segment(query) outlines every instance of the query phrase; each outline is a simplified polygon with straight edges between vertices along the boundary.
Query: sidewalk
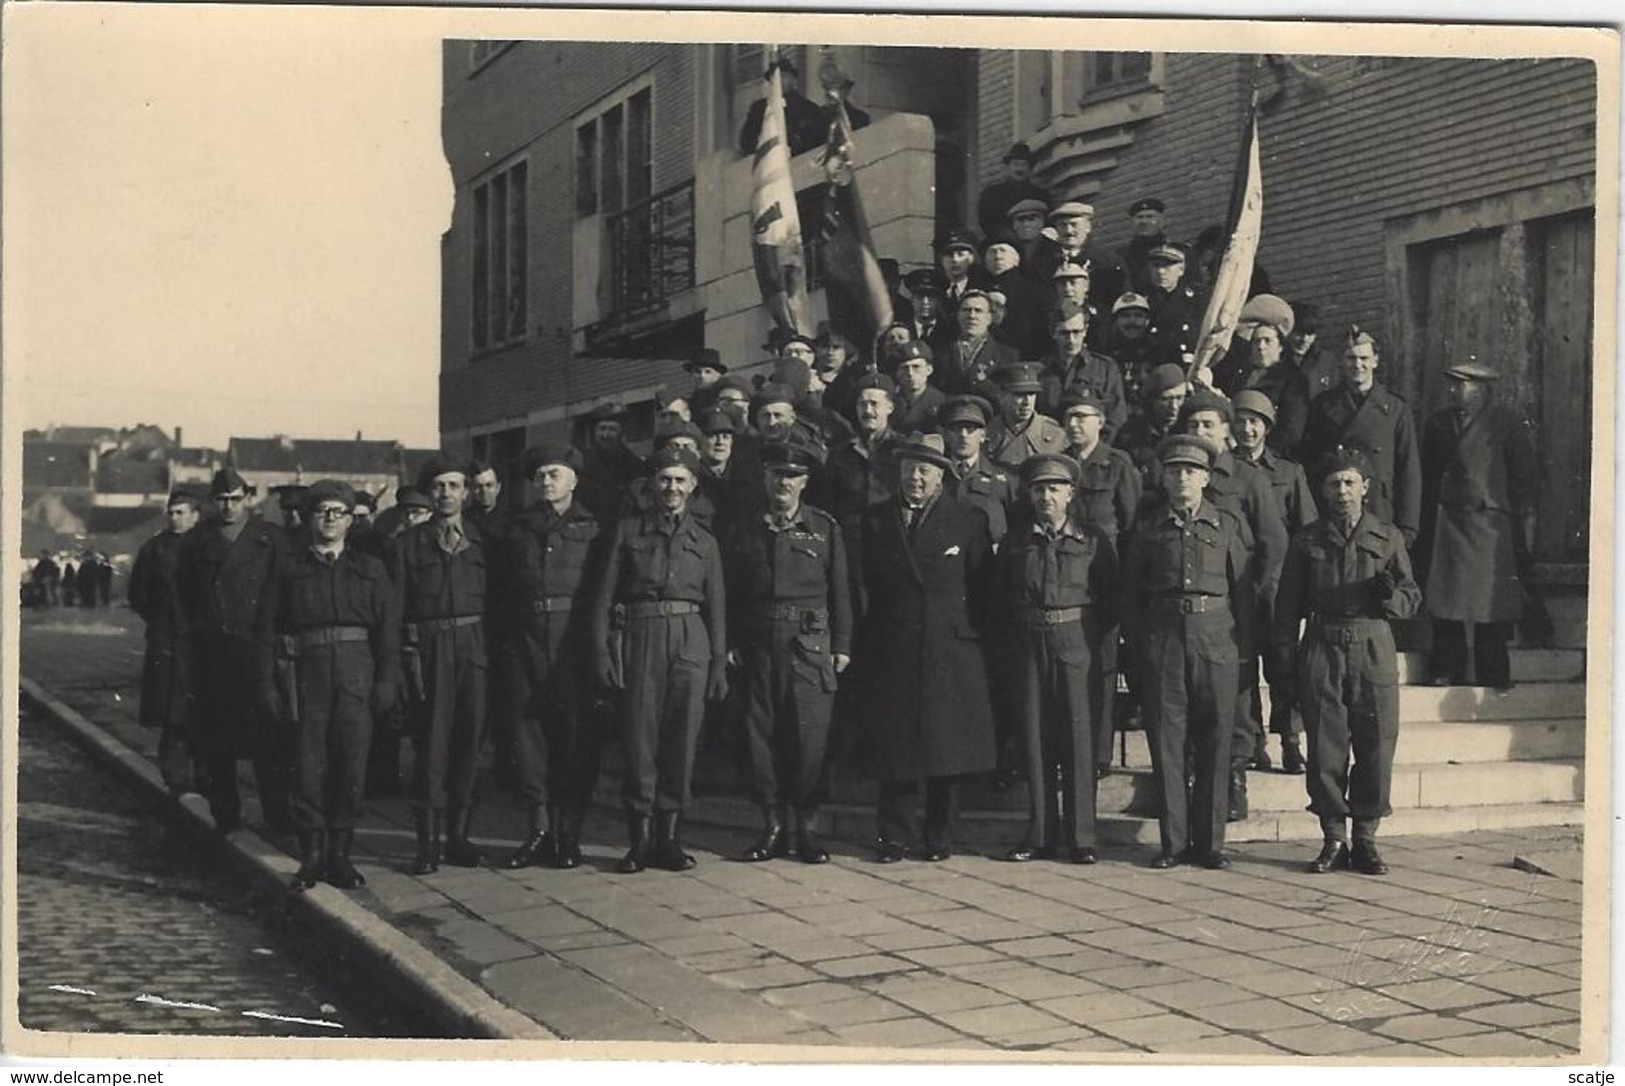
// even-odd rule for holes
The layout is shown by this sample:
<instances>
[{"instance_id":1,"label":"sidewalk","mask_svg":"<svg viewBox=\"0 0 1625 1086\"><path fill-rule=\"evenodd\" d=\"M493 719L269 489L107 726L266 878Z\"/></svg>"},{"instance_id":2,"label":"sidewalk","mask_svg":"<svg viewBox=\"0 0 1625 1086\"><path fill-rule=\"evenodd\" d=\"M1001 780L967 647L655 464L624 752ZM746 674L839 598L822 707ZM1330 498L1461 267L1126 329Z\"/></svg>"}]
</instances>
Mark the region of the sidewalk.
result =
<instances>
[{"instance_id":1,"label":"sidewalk","mask_svg":"<svg viewBox=\"0 0 1625 1086\"><path fill-rule=\"evenodd\" d=\"M914 1048L926 1059L973 1051L1359 1059L1576 1059L1580 1034L1580 830L1564 827L1385 841L1390 877L1302 873L1315 847L1296 841L1239 845L1230 871L1148 871L1146 849L1104 849L1101 865L1009 864L970 854L939 864L875 865L864 841L831 841L831 865L732 863L749 835L708 821L702 799L689 843L700 865L686 874L614 875L624 833L615 811L597 810L585 829L587 865L577 871L447 869L421 879L402 873L414 847L407 811L399 802L373 802L357 843L367 887L341 898L432 952L433 959L538 1028L525 1033L585 1041L712 1042ZM156 738L135 725L141 650L132 615L118 610L23 615L21 673L120 741L150 756ZM493 858L518 844L523 818L514 803L499 797L480 811L476 838ZM279 855L274 864L290 876L295 862ZM1601 998L1587 1012L1607 1013Z\"/></svg>"}]
</instances>

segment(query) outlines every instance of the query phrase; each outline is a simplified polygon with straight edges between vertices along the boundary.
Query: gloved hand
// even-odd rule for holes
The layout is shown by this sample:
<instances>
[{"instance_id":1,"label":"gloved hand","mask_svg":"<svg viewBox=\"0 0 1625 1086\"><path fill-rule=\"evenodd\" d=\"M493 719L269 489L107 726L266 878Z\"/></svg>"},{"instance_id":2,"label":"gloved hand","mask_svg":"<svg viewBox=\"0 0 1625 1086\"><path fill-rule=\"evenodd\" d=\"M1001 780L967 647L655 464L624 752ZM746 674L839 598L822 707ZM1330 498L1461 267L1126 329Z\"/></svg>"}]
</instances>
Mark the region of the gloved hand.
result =
<instances>
[{"instance_id":1,"label":"gloved hand","mask_svg":"<svg viewBox=\"0 0 1625 1086\"><path fill-rule=\"evenodd\" d=\"M713 667L710 673L706 688L706 700L713 702L721 702L728 696L729 686L726 676L725 667Z\"/></svg>"},{"instance_id":2,"label":"gloved hand","mask_svg":"<svg viewBox=\"0 0 1625 1086\"><path fill-rule=\"evenodd\" d=\"M1372 580L1373 591L1378 602L1386 602L1392 598L1397 587L1397 579L1390 567L1384 566Z\"/></svg>"}]
</instances>

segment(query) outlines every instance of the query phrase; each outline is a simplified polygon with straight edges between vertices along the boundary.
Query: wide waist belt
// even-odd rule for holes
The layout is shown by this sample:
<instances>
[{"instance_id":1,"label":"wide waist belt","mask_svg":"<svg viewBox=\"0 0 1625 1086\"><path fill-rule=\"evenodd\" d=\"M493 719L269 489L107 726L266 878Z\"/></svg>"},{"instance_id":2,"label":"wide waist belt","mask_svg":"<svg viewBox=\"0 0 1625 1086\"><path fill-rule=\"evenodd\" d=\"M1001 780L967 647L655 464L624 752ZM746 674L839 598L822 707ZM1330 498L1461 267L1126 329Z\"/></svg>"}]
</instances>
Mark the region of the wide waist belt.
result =
<instances>
[{"instance_id":1,"label":"wide waist belt","mask_svg":"<svg viewBox=\"0 0 1625 1086\"><path fill-rule=\"evenodd\" d=\"M536 598L531 601L531 612L536 615L544 615L571 611L573 606L573 597L567 596L557 596L553 597Z\"/></svg>"},{"instance_id":2,"label":"wide waist belt","mask_svg":"<svg viewBox=\"0 0 1625 1086\"><path fill-rule=\"evenodd\" d=\"M800 622L809 614L821 619L827 618L827 609L821 606L786 603L780 604L759 603L750 606L748 610L749 616L760 621L781 621Z\"/></svg>"},{"instance_id":3,"label":"wide waist belt","mask_svg":"<svg viewBox=\"0 0 1625 1086\"><path fill-rule=\"evenodd\" d=\"M652 601L635 601L625 604L628 617L638 619L688 615L700 613L700 605L692 601L670 600L654 600Z\"/></svg>"},{"instance_id":4,"label":"wide waist belt","mask_svg":"<svg viewBox=\"0 0 1625 1086\"><path fill-rule=\"evenodd\" d=\"M1182 615L1226 611L1229 606L1229 599L1225 596L1166 596L1154 598L1151 603L1151 611L1158 615Z\"/></svg>"},{"instance_id":5,"label":"wide waist belt","mask_svg":"<svg viewBox=\"0 0 1625 1086\"><path fill-rule=\"evenodd\" d=\"M407 624L411 628L419 634L451 631L456 628L477 625L484 622L484 615L467 615L454 617L416 620Z\"/></svg>"},{"instance_id":6,"label":"wide waist belt","mask_svg":"<svg viewBox=\"0 0 1625 1086\"><path fill-rule=\"evenodd\" d=\"M1024 625L1040 627L1059 625L1080 621L1086 611L1082 606L1058 608L1020 608L1016 613L1016 619Z\"/></svg>"},{"instance_id":7,"label":"wide waist belt","mask_svg":"<svg viewBox=\"0 0 1625 1086\"><path fill-rule=\"evenodd\" d=\"M1311 617L1307 625L1308 632L1317 639L1334 644L1352 644L1379 636L1390 629L1386 619L1367 617L1323 617L1318 615Z\"/></svg>"},{"instance_id":8,"label":"wide waist belt","mask_svg":"<svg viewBox=\"0 0 1625 1086\"><path fill-rule=\"evenodd\" d=\"M302 631L292 635L296 646L301 649L344 642L367 642L370 638L369 630L365 627L347 626L334 626Z\"/></svg>"}]
</instances>

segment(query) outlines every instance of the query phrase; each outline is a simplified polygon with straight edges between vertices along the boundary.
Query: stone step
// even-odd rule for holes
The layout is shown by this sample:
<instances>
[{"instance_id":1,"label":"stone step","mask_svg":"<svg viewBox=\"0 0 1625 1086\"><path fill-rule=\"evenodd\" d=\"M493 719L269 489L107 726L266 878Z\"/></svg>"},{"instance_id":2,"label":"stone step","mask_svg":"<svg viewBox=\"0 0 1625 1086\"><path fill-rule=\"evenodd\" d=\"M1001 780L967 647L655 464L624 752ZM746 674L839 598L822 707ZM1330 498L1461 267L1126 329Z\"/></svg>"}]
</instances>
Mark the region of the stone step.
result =
<instances>
[{"instance_id":1,"label":"stone step","mask_svg":"<svg viewBox=\"0 0 1625 1086\"><path fill-rule=\"evenodd\" d=\"M1495 720L1521 720L1582 719L1585 714L1585 684L1581 682L1533 682L1520 684L1502 695L1488 688L1463 686L1437 687L1402 684L1399 689L1401 722L1465 722ZM1261 694L1266 713L1269 705L1268 690L1264 689Z\"/></svg>"},{"instance_id":2,"label":"stone step","mask_svg":"<svg viewBox=\"0 0 1625 1086\"><path fill-rule=\"evenodd\" d=\"M1552 649L1514 648L1509 653L1512 676L1517 683L1583 682L1585 675L1585 653L1582 649L1559 648ZM1427 654L1420 652L1408 652L1400 654L1400 683L1405 684L1422 684L1429 676Z\"/></svg>"}]
</instances>

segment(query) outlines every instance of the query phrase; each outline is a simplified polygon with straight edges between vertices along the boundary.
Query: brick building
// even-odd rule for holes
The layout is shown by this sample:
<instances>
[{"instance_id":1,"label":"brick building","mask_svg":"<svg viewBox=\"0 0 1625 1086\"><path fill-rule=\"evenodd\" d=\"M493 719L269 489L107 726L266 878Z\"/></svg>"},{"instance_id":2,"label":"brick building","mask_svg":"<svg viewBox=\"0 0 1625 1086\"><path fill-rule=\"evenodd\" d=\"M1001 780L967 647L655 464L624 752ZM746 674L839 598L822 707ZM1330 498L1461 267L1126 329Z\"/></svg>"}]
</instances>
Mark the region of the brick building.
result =
<instances>
[{"instance_id":1,"label":"brick building","mask_svg":"<svg viewBox=\"0 0 1625 1086\"><path fill-rule=\"evenodd\" d=\"M511 479L527 441L569 433L570 419L608 396L625 400L646 426L649 398L700 345L718 348L736 368L760 360L768 325L752 274L749 238L750 165L735 146L745 110L761 93L762 45L452 41L444 47L443 137L457 192L452 224L442 243L441 434L446 447L487 457ZM1441 404L1441 361L1472 352L1501 366L1505 389L1538 424L1542 467L1539 556L1554 574L1579 573L1587 552L1597 75L1590 61L1338 57L1301 59L1321 79L1315 95L1295 76L1266 65L1260 86L1276 104L1261 123L1266 214L1260 259L1280 294L1319 303L1331 328L1354 322L1380 335L1384 381L1408 398L1420 417ZM976 198L1014 139L1026 139L1038 154L1038 175L1059 195L1093 202L1098 242L1113 247L1127 239L1129 203L1150 193L1167 201L1169 235L1187 239L1224 218L1256 58L1244 55L1063 52L840 46L832 57L857 83L852 99L874 118L857 136L859 177L878 249L907 267L930 262L930 240L941 217L972 223ZM818 98L819 46L794 48L809 97ZM823 173L812 152L792 162L797 190L817 190Z\"/></svg>"}]
</instances>

